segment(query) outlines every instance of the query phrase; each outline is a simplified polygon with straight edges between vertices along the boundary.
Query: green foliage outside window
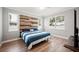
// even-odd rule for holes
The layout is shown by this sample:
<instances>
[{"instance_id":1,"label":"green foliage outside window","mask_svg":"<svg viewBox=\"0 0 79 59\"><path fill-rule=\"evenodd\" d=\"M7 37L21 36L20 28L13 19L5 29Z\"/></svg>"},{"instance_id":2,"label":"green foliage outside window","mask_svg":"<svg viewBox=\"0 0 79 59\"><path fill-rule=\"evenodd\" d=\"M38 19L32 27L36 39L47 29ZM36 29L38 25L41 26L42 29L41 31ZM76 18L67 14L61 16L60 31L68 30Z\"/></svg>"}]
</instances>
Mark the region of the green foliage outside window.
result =
<instances>
[{"instance_id":1,"label":"green foliage outside window","mask_svg":"<svg viewBox=\"0 0 79 59\"><path fill-rule=\"evenodd\" d=\"M58 17L54 17L50 18L50 24L48 25L53 26L54 26L58 23L62 23L60 25L62 24L63 26L62 22L64 21L64 16L56 16Z\"/></svg>"}]
</instances>

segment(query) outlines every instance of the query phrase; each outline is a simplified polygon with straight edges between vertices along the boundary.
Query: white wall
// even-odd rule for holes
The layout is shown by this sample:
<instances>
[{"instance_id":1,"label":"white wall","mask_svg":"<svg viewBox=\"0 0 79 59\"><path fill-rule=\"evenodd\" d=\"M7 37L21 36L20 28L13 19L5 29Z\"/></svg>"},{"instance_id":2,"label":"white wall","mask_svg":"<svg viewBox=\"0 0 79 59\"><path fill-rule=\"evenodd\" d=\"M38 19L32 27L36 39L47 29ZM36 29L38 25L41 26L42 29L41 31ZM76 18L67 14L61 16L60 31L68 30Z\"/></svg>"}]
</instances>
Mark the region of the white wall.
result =
<instances>
[{"instance_id":1,"label":"white wall","mask_svg":"<svg viewBox=\"0 0 79 59\"><path fill-rule=\"evenodd\" d=\"M0 43L2 39L2 8L0 6Z\"/></svg>"},{"instance_id":2,"label":"white wall","mask_svg":"<svg viewBox=\"0 0 79 59\"><path fill-rule=\"evenodd\" d=\"M16 38L18 38L20 35L20 31L19 30L17 31L9 31L9 26L8 13L12 13L20 15L24 15L29 16L27 15L31 16L31 15L24 13L23 12L10 9L6 8L3 8L3 26L2 24L3 28L3 37L2 41L10 40ZM19 28L18 27L18 29L19 29Z\"/></svg>"},{"instance_id":3,"label":"white wall","mask_svg":"<svg viewBox=\"0 0 79 59\"><path fill-rule=\"evenodd\" d=\"M43 21L42 17L38 17L39 21L38 23L41 25L38 25L38 30L43 31Z\"/></svg>"},{"instance_id":4,"label":"white wall","mask_svg":"<svg viewBox=\"0 0 79 59\"><path fill-rule=\"evenodd\" d=\"M46 17L45 22L44 20L44 25L45 31L50 32L52 36L53 35L58 35L66 37L70 37L69 36L74 34L74 14L73 10L70 10L62 12L60 14L60 12L57 14L51 16L64 16L65 24L65 30L55 29L52 28L52 26L49 26L49 17Z\"/></svg>"},{"instance_id":5,"label":"white wall","mask_svg":"<svg viewBox=\"0 0 79 59\"><path fill-rule=\"evenodd\" d=\"M44 28L44 23L45 17L41 17L39 18L40 20L41 26L40 24L41 28L41 32L42 31L46 30Z\"/></svg>"}]
</instances>

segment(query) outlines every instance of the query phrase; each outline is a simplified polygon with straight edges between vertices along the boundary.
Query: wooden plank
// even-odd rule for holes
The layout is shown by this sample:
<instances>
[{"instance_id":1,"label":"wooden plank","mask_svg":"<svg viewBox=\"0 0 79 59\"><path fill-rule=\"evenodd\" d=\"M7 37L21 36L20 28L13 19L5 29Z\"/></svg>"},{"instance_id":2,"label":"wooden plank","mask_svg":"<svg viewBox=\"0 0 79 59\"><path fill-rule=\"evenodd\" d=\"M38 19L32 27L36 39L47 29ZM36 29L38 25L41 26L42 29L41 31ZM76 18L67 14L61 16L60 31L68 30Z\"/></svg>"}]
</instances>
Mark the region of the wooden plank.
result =
<instances>
[{"instance_id":1,"label":"wooden plank","mask_svg":"<svg viewBox=\"0 0 79 59\"><path fill-rule=\"evenodd\" d=\"M38 26L38 22L37 18L27 16L21 15L20 16L20 30L28 28L37 28Z\"/></svg>"}]
</instances>

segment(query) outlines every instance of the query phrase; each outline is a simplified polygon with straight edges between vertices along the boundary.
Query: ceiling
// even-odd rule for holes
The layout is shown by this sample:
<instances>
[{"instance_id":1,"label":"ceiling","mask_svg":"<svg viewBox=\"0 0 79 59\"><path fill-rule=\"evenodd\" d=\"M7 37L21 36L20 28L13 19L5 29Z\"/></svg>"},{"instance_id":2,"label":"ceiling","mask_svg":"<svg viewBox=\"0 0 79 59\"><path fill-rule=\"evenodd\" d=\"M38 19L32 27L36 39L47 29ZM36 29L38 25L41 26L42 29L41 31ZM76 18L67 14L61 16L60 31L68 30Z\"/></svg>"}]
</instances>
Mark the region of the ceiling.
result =
<instances>
[{"instance_id":1,"label":"ceiling","mask_svg":"<svg viewBox=\"0 0 79 59\"><path fill-rule=\"evenodd\" d=\"M48 16L56 13L65 11L70 9L74 9L74 7L45 7L45 9L40 9L40 7L9 7L7 8L17 10L23 12L28 13L35 16Z\"/></svg>"}]
</instances>

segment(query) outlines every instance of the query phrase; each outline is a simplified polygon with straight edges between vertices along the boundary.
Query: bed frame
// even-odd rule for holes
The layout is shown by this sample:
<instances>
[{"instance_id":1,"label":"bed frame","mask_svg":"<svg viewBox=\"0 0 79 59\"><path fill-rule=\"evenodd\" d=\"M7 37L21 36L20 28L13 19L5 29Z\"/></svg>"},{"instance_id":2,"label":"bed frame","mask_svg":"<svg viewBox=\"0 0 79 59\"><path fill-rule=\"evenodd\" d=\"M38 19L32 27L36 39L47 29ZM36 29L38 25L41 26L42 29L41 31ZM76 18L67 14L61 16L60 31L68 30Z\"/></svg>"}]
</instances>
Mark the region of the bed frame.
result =
<instances>
[{"instance_id":1,"label":"bed frame","mask_svg":"<svg viewBox=\"0 0 79 59\"><path fill-rule=\"evenodd\" d=\"M31 49L33 45L37 44L45 40L48 41L50 38L50 36L46 36L48 37L45 37L41 39L35 41L30 44L27 48L30 50Z\"/></svg>"}]
</instances>

